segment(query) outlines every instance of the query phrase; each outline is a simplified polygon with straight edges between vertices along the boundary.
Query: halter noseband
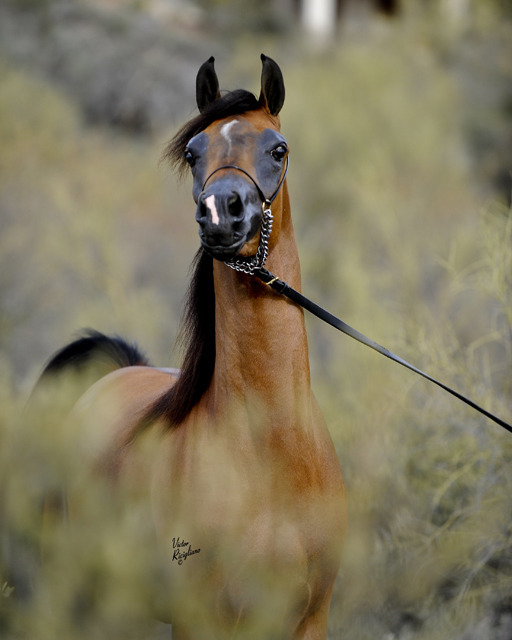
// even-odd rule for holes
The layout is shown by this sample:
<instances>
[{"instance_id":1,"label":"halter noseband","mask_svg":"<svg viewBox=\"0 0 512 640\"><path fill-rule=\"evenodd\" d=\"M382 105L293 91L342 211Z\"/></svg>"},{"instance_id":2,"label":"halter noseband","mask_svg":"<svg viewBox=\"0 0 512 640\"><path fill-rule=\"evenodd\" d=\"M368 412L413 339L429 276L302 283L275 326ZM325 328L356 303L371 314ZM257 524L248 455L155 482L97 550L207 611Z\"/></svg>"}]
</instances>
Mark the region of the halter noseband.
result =
<instances>
[{"instance_id":1,"label":"halter noseband","mask_svg":"<svg viewBox=\"0 0 512 640\"><path fill-rule=\"evenodd\" d=\"M271 210L271 206L278 194L286 178L289 164L289 159L287 155L284 172L277 187L271 196L267 198L253 177L244 169L235 164L222 165L210 173L204 182L202 188L203 192L207 183L214 174L224 169L233 169L241 172L249 178L255 186L262 203L262 218L260 232L260 239L256 255L249 258L232 258L223 263L236 271L251 275L264 266L268 255L269 243L273 222L273 216Z\"/></svg>"}]
</instances>

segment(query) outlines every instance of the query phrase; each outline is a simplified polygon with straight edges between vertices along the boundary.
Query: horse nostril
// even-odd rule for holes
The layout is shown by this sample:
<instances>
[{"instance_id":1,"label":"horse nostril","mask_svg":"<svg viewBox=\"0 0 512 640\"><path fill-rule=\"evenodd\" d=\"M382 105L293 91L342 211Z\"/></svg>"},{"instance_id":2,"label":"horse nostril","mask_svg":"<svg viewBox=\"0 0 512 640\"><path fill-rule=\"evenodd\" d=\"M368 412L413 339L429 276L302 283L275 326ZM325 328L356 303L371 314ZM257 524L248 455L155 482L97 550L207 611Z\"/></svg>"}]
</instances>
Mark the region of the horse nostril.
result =
<instances>
[{"instance_id":1,"label":"horse nostril","mask_svg":"<svg viewBox=\"0 0 512 640\"><path fill-rule=\"evenodd\" d=\"M206 219L207 213L207 207L205 199L206 198L202 195L199 199L197 213L196 218L199 223L202 220Z\"/></svg>"},{"instance_id":2,"label":"horse nostril","mask_svg":"<svg viewBox=\"0 0 512 640\"><path fill-rule=\"evenodd\" d=\"M229 214L233 217L239 217L242 212L243 208L243 204L241 199L238 193L233 193L227 200L227 205Z\"/></svg>"}]
</instances>

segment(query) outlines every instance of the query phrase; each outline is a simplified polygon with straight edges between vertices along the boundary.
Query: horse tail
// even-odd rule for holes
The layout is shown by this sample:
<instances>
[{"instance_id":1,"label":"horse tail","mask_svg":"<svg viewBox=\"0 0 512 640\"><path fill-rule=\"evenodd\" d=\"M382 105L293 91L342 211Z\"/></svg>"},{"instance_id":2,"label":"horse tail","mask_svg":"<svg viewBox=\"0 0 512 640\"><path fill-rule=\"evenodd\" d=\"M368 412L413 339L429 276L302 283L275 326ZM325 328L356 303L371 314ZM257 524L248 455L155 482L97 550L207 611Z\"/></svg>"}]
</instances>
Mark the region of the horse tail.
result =
<instances>
[{"instance_id":1,"label":"horse tail","mask_svg":"<svg viewBox=\"0 0 512 640\"><path fill-rule=\"evenodd\" d=\"M149 361L136 344L132 344L118 336L107 336L94 330L85 330L77 339L71 342L55 353L45 366L30 396L28 404L29 409L43 399L48 398L50 405L58 399L61 412L65 414L88 388L106 375L118 369L133 366L150 366Z\"/></svg>"},{"instance_id":2,"label":"horse tail","mask_svg":"<svg viewBox=\"0 0 512 640\"><path fill-rule=\"evenodd\" d=\"M26 418L36 424L53 424L57 421L64 421L75 403L88 388L105 375L121 368L133 366L150 366L149 361L136 344L130 343L119 336L107 336L97 331L89 329L54 354L44 368L31 394L26 407ZM67 495L65 489L50 487L43 491L41 498L41 512L43 529L50 529L57 518L67 520Z\"/></svg>"},{"instance_id":3,"label":"horse tail","mask_svg":"<svg viewBox=\"0 0 512 640\"><path fill-rule=\"evenodd\" d=\"M137 345L129 343L119 336L107 336L95 330L86 330L81 337L70 343L54 354L45 367L42 374L42 378L71 370L79 373L90 365L95 365L108 372L120 368L131 366L151 366L146 357L139 349Z\"/></svg>"}]
</instances>

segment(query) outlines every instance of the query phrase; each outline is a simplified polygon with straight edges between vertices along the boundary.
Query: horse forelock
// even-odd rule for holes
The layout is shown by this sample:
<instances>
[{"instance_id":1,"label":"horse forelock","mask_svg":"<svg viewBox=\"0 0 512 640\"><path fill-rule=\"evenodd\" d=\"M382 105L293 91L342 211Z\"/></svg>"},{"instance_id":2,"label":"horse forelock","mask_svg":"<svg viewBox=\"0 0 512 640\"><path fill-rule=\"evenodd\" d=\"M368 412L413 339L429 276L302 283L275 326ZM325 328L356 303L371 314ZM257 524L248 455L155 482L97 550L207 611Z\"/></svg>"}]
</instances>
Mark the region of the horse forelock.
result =
<instances>
[{"instance_id":1,"label":"horse forelock","mask_svg":"<svg viewBox=\"0 0 512 640\"><path fill-rule=\"evenodd\" d=\"M255 96L246 90L241 89L227 93L211 104L201 113L185 124L168 144L162 158L169 161L181 175L188 166L184 157L184 151L190 139L215 122L230 117L261 109L261 105Z\"/></svg>"}]
</instances>

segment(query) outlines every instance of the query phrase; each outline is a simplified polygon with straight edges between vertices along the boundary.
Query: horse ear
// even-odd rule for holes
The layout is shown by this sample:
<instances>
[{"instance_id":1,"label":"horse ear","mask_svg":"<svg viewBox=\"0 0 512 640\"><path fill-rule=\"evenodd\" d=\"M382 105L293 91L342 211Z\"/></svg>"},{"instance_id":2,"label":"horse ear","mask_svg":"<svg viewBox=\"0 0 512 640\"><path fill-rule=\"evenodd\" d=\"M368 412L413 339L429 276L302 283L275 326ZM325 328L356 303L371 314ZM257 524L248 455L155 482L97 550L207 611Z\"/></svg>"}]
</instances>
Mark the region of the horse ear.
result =
<instances>
[{"instance_id":1,"label":"horse ear","mask_svg":"<svg viewBox=\"0 0 512 640\"><path fill-rule=\"evenodd\" d=\"M277 63L273 60L261 53L262 66L261 91L259 101L262 107L266 108L272 116L277 116L283 106L285 97L285 88L282 73Z\"/></svg>"},{"instance_id":2,"label":"horse ear","mask_svg":"<svg viewBox=\"0 0 512 640\"><path fill-rule=\"evenodd\" d=\"M200 68L196 78L196 100L198 108L201 113L205 110L208 105L214 102L220 97L219 84L214 65L215 59L212 55Z\"/></svg>"}]
</instances>

